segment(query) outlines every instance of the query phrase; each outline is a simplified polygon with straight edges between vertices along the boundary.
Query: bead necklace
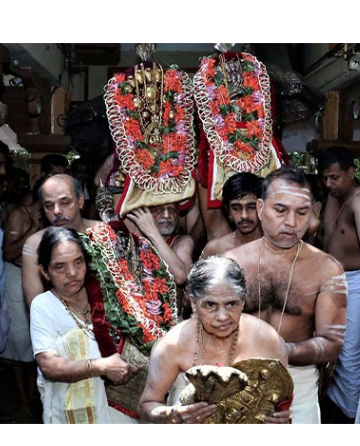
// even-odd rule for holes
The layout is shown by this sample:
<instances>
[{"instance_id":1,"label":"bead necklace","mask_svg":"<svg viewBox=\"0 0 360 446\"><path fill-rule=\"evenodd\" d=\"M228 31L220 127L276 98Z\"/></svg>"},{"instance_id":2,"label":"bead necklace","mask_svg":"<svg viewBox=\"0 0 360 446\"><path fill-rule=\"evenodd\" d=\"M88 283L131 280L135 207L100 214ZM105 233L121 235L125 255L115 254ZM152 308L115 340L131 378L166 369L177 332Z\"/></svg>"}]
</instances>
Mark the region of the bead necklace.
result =
<instances>
[{"instance_id":1,"label":"bead necklace","mask_svg":"<svg viewBox=\"0 0 360 446\"><path fill-rule=\"evenodd\" d=\"M282 310L278 327L277 333L280 333L281 325L287 302L292 281L294 268L304 242L300 240L297 245L297 250L290 270L288 283ZM261 259L263 252L264 246L263 242L264 242L265 237L263 236L260 242L259 252L258 269L258 303L259 309L258 318L261 319Z\"/></svg>"},{"instance_id":2,"label":"bead necklace","mask_svg":"<svg viewBox=\"0 0 360 446\"><path fill-rule=\"evenodd\" d=\"M196 336L196 349L194 357L193 366L200 365L205 363L206 352L204 334L204 329L203 325L197 317ZM235 351L237 344L239 333L239 325L232 334L232 338L227 360L227 362L225 365L229 366L233 362Z\"/></svg>"}]
</instances>

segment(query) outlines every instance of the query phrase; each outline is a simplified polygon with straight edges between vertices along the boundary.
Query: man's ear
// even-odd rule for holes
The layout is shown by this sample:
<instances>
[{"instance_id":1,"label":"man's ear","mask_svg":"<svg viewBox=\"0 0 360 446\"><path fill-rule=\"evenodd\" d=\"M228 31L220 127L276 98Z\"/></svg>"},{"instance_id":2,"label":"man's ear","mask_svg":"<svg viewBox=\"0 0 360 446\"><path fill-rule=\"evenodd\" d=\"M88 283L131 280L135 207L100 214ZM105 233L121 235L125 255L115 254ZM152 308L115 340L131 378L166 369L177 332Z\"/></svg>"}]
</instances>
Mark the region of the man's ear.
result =
<instances>
[{"instance_id":1,"label":"man's ear","mask_svg":"<svg viewBox=\"0 0 360 446\"><path fill-rule=\"evenodd\" d=\"M347 170L347 174L350 179L354 179L355 175L355 167L351 166L353 167L351 167Z\"/></svg>"},{"instance_id":2,"label":"man's ear","mask_svg":"<svg viewBox=\"0 0 360 446\"><path fill-rule=\"evenodd\" d=\"M256 206L258 217L260 221L261 221L263 209L264 204L263 199L259 199L261 198L257 199Z\"/></svg>"},{"instance_id":3,"label":"man's ear","mask_svg":"<svg viewBox=\"0 0 360 446\"><path fill-rule=\"evenodd\" d=\"M82 210L84 206L85 202L84 194L80 194L78 200L79 209Z\"/></svg>"}]
</instances>

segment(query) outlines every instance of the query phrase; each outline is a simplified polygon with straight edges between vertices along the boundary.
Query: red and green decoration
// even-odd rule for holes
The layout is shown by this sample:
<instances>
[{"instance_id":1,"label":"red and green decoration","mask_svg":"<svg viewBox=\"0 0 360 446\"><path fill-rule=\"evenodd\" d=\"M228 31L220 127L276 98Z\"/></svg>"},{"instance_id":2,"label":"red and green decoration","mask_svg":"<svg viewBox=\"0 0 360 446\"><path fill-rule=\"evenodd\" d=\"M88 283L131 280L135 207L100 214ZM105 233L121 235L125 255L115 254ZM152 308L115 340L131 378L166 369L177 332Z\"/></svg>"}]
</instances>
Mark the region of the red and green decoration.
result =
<instances>
[{"instance_id":1,"label":"red and green decoration","mask_svg":"<svg viewBox=\"0 0 360 446\"><path fill-rule=\"evenodd\" d=\"M176 286L168 267L148 240L138 234L120 233L120 237L130 237L132 245L132 260L122 257L118 245L118 234L107 224L100 223L88 229L86 233L81 236L91 260L90 265L90 276L87 282L87 289L92 309L92 318L95 336L99 344L100 351L104 357L116 352L121 353L125 335L129 336L133 344L145 354L149 354L155 340L163 336L177 323Z\"/></svg>"},{"instance_id":2,"label":"red and green decoration","mask_svg":"<svg viewBox=\"0 0 360 446\"><path fill-rule=\"evenodd\" d=\"M219 56L203 58L194 79L194 95L202 125L211 149L223 165L230 167L236 171L257 172L268 163L270 156L270 148L272 137L271 101L270 90L270 81L265 66L252 55L247 53L242 53L238 59L235 53L230 52ZM230 98L225 74L221 68L220 57L224 60L238 60L241 66L242 78L242 93L234 101ZM241 122L235 118L241 113Z\"/></svg>"},{"instance_id":3,"label":"red and green decoration","mask_svg":"<svg viewBox=\"0 0 360 446\"><path fill-rule=\"evenodd\" d=\"M159 107L158 134L162 142L160 148L146 140L144 129L140 96L132 80L137 76L134 72L131 80L123 73L115 75L108 83L104 97L107 109L107 113L111 132L116 146L116 150L122 165L122 169L139 188L159 194L170 193L179 193L190 181L196 160L195 141L193 123L193 106L191 82L187 74L174 68L170 68L164 72L160 90L156 93L160 96Z\"/></svg>"}]
</instances>

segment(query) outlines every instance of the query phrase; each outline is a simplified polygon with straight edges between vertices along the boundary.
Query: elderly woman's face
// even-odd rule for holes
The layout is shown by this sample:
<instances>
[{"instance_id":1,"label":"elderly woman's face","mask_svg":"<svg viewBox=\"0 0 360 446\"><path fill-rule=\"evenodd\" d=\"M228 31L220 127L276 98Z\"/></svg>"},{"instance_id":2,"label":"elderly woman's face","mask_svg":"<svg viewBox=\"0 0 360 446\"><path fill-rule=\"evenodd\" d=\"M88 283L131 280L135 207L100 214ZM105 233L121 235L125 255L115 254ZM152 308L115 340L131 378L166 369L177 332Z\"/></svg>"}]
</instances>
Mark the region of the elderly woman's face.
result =
<instances>
[{"instance_id":1,"label":"elderly woman's face","mask_svg":"<svg viewBox=\"0 0 360 446\"><path fill-rule=\"evenodd\" d=\"M204 296L196 300L190 294L193 310L197 312L198 316L204 327L205 331L219 338L226 338L238 327L244 304L244 300L234 293L234 288L225 282L220 283L211 287Z\"/></svg>"},{"instance_id":2,"label":"elderly woman's face","mask_svg":"<svg viewBox=\"0 0 360 446\"><path fill-rule=\"evenodd\" d=\"M49 265L47 273L54 287L60 296L67 298L74 296L81 290L84 285L86 270L86 264L83 253L79 245L71 241L63 241L54 246L51 256L51 261Z\"/></svg>"}]
</instances>

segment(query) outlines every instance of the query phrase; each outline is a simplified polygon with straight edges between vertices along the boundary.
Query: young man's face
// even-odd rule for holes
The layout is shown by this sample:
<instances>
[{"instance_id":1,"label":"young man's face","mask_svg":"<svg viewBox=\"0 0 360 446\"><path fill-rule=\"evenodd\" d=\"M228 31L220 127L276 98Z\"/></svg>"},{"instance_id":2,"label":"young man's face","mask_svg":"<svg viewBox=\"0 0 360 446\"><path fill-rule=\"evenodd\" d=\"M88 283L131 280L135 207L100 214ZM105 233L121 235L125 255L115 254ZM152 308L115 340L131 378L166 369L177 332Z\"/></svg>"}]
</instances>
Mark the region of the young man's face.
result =
<instances>
[{"instance_id":1,"label":"young man's face","mask_svg":"<svg viewBox=\"0 0 360 446\"><path fill-rule=\"evenodd\" d=\"M256 230L260 223L258 216L256 207L257 197L252 194L248 194L239 199L234 199L230 200L229 207L229 213L232 220L236 225L240 233L244 235L250 234Z\"/></svg>"}]
</instances>

